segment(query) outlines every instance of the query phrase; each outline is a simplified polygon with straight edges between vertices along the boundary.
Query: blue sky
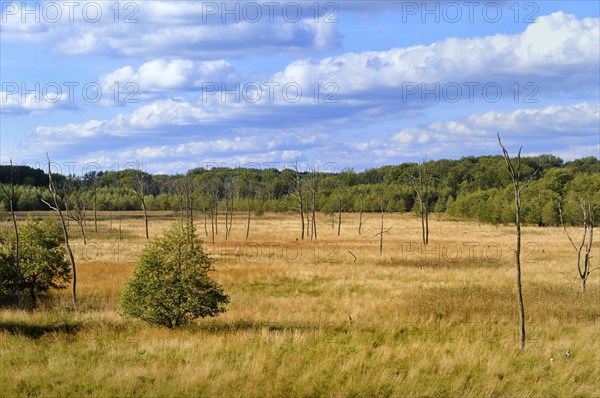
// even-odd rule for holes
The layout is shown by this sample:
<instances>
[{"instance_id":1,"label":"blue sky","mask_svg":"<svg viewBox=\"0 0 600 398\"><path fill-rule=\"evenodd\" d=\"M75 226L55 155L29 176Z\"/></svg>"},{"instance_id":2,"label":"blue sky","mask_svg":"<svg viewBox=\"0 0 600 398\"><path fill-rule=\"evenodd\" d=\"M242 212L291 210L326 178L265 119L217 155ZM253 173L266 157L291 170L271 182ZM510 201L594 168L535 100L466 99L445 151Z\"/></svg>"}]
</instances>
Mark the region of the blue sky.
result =
<instances>
[{"instance_id":1,"label":"blue sky","mask_svg":"<svg viewBox=\"0 0 600 398\"><path fill-rule=\"evenodd\" d=\"M17 2L1 0L0 37L0 162L33 165L44 164L46 151L58 165L75 165L75 172L92 167L119 169L136 162L149 172L174 173L205 165L280 167L297 160L304 163L335 163L339 168L361 169L402 162L500 153L495 136L498 131L511 150L523 145L525 154L552 153L567 160L600 154L600 5L593 1L412 1L266 2L81 1L74 3L57 1Z\"/></svg>"}]
</instances>

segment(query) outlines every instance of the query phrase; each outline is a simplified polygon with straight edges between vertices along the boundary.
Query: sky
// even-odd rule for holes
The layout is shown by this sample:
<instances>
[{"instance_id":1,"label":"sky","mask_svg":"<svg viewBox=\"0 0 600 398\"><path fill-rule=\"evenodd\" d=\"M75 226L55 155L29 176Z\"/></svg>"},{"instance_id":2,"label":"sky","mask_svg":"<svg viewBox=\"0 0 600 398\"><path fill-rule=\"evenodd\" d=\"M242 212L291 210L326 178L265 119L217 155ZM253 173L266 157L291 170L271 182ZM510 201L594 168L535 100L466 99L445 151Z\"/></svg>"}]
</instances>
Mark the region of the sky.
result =
<instances>
[{"instance_id":1,"label":"sky","mask_svg":"<svg viewBox=\"0 0 600 398\"><path fill-rule=\"evenodd\" d=\"M523 155L552 154L567 160L600 155L600 3L595 1L346 1L10 1L0 0L0 162L43 167L47 154L60 172L77 174L98 169L111 170L140 167L149 172L175 174L197 167L226 167L283 168L293 162L335 170L364 169L407 162L501 154L496 137L498 132L511 153L523 146Z\"/></svg>"}]
</instances>

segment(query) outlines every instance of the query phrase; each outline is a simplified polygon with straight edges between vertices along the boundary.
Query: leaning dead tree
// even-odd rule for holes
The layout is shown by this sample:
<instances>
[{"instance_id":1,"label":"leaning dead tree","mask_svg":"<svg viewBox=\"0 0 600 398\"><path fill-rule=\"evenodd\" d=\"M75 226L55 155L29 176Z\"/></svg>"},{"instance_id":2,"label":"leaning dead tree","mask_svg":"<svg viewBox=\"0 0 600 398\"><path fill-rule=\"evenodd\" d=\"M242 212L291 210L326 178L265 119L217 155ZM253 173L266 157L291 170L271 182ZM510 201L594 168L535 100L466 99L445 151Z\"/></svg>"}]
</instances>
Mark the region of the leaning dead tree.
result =
<instances>
[{"instance_id":1,"label":"leaning dead tree","mask_svg":"<svg viewBox=\"0 0 600 398\"><path fill-rule=\"evenodd\" d=\"M425 246L428 244L429 232L429 228L428 219L430 211L430 190L432 183L431 176L424 160L416 167L416 175L410 175L409 183L413 189L419 204L419 213L421 221L422 231L422 241Z\"/></svg>"},{"instance_id":2,"label":"leaning dead tree","mask_svg":"<svg viewBox=\"0 0 600 398\"><path fill-rule=\"evenodd\" d=\"M241 175L240 188L240 197L246 196L247 206L247 214L246 231L245 240L249 239L251 220L251 215L253 207L256 190L253 184L253 179L251 174L247 171L242 171Z\"/></svg>"},{"instance_id":3,"label":"leaning dead tree","mask_svg":"<svg viewBox=\"0 0 600 398\"><path fill-rule=\"evenodd\" d=\"M77 303L76 286L77 282L76 265L73 253L69 240L69 235L64 215L59 202L62 202L67 213L69 212L68 201L64 198L59 198L56 186L52 176L51 163L48 154L47 155L48 165L49 191L52 197L52 204L41 199L47 206L58 214L62 227L65 245L68 253L72 268L73 275L72 282L72 298L73 306L76 307Z\"/></svg>"},{"instance_id":4,"label":"leaning dead tree","mask_svg":"<svg viewBox=\"0 0 600 398\"><path fill-rule=\"evenodd\" d=\"M21 276L19 258L19 237L18 228L15 211L16 203L16 196L14 180L12 159L10 159L10 185L8 189L0 182L0 188L6 197L9 203L9 208L11 215L14 230L15 242L15 261L16 283L17 303L20 308L21 302L21 295L20 282Z\"/></svg>"},{"instance_id":5,"label":"leaning dead tree","mask_svg":"<svg viewBox=\"0 0 600 398\"><path fill-rule=\"evenodd\" d=\"M502 150L506 165L513 183L515 199L515 214L516 236L516 243L515 256L516 268L517 290L520 324L519 328L520 336L520 342L521 350L525 349L525 319L521 277L521 193L530 183L539 170L536 170L524 184L521 184L521 155L522 147L519 149L516 160L516 165L511 159L506 149L501 142L499 133L497 136L499 144Z\"/></svg>"},{"instance_id":6,"label":"leaning dead tree","mask_svg":"<svg viewBox=\"0 0 600 398\"><path fill-rule=\"evenodd\" d=\"M586 287L586 283L591 272L599 268L597 267L592 269L590 260L593 243L593 233L595 224L594 211L589 197L580 202L579 204L582 214L582 220L583 228L581 242L577 246L568 232L563 221L562 210L559 202L558 206L560 221L566 235L577 255L577 267L581 283L582 292L585 293ZM585 250L582 264L582 250Z\"/></svg>"}]
</instances>

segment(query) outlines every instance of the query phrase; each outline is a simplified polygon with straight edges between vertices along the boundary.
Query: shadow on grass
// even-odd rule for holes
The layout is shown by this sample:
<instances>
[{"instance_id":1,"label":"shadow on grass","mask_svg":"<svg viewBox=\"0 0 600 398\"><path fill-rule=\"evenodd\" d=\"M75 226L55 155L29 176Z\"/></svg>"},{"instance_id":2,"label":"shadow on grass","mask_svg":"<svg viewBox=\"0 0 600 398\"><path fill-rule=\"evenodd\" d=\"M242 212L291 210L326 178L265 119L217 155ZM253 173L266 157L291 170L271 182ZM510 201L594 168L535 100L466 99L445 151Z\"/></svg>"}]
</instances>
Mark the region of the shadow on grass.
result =
<instances>
[{"instance_id":1,"label":"shadow on grass","mask_svg":"<svg viewBox=\"0 0 600 398\"><path fill-rule=\"evenodd\" d=\"M0 323L0 332L7 332L11 334L24 336L33 339L37 339L48 333L52 333L73 334L80 330L81 325L77 323L71 323L67 322L55 324L35 324L16 321L10 321L2 320Z\"/></svg>"},{"instance_id":2,"label":"shadow on grass","mask_svg":"<svg viewBox=\"0 0 600 398\"><path fill-rule=\"evenodd\" d=\"M242 331L243 332L260 332L264 330L271 332L311 332L319 329L318 325L312 324L288 322L274 322L237 320L233 322L222 322L218 321L206 322L195 324L189 326L190 330L207 332L210 333L234 333Z\"/></svg>"}]
</instances>

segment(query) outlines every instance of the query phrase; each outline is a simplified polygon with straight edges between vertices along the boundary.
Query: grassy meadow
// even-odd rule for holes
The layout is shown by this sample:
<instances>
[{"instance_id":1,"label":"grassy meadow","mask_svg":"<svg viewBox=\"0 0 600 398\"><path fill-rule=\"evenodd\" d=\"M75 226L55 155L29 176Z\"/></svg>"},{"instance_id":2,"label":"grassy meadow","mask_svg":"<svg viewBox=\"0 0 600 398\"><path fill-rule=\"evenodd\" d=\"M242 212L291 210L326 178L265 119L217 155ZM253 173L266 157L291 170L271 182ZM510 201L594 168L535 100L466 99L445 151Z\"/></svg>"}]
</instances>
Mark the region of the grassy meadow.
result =
<instances>
[{"instance_id":1,"label":"grassy meadow","mask_svg":"<svg viewBox=\"0 0 600 398\"><path fill-rule=\"evenodd\" d=\"M154 327L119 315L119 296L145 243L142 219L134 211L108 220L105 212L96 234L88 221L88 243L85 247L75 225L70 225L78 267L78 310L71 309L69 288L42 298L38 309L32 312L0 308L0 396L106 397L111 396L275 397L290 396L313 397L600 397L600 272L592 272L585 295L581 293L574 252L561 228L523 228L523 287L526 317L527 339L525 352L519 350L514 260L514 227L488 225L431 217L428 249L421 247L420 221L412 214L386 214L383 255L379 256L379 214L367 214L362 235L358 236L358 214L343 214L340 237L328 216L318 215L318 240L299 240L299 216L292 214L268 214L252 220L250 238L246 240L245 214L236 214L230 240L225 241L224 217L220 217L219 234L214 245L206 236L201 215L196 215L196 226L215 262L212 275L232 298L226 313L177 330ZM150 236L156 236L174 220L159 212L150 218ZM596 242L593 262L598 266L599 250ZM570 359L564 358L567 348L573 353Z\"/></svg>"}]
</instances>

